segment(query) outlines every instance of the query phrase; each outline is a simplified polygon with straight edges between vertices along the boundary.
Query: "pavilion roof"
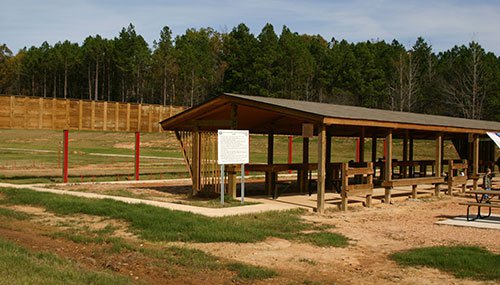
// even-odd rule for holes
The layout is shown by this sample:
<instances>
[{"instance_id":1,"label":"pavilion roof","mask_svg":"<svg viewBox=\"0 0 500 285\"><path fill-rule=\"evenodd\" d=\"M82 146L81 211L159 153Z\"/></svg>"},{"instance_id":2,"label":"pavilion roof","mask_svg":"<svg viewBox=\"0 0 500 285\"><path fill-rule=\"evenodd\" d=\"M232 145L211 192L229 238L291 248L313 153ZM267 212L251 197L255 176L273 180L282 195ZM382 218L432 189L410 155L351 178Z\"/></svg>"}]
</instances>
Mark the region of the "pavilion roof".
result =
<instances>
[{"instance_id":1,"label":"pavilion roof","mask_svg":"<svg viewBox=\"0 0 500 285\"><path fill-rule=\"evenodd\" d=\"M355 136L362 126L366 128L366 135L383 136L384 130L389 128L398 131L411 131L426 136L437 132L462 134L469 133L474 133L483 135L487 132L500 132L500 122L466 119L462 118L393 111L369 108L294 100L225 93L165 120L160 123L164 130L179 130L197 128L201 130L213 130L231 127L231 113L236 107L237 129L249 129L253 133L269 133L296 135L301 133L303 123L322 124L331 125L332 132L340 136Z\"/></svg>"}]
</instances>

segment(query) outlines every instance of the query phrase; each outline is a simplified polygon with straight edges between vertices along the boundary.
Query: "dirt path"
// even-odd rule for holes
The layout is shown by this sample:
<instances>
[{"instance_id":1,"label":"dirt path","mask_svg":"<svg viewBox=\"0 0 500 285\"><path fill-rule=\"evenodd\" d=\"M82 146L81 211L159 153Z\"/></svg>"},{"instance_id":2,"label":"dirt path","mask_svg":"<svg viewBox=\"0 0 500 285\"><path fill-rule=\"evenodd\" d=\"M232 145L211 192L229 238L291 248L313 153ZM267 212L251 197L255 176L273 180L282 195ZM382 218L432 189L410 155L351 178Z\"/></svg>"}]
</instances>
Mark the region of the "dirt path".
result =
<instances>
[{"instance_id":1,"label":"dirt path","mask_svg":"<svg viewBox=\"0 0 500 285\"><path fill-rule=\"evenodd\" d=\"M457 204L462 198L452 198L446 197L439 200L411 200L392 205L380 205L373 209L357 208L348 213L334 212L324 215L306 215L305 219L335 226L334 232L342 233L350 239L350 246L346 248L320 248L309 245L293 243L285 240L273 239L254 244L196 244L192 246L222 257L231 258L254 264L263 264L283 270L293 270L307 280L318 280L340 284L495 284L495 282L481 282L459 279L434 269L402 267L389 259L388 255L397 251L418 247L441 245L474 245L485 247L494 252L500 253L500 231L496 230L458 227L433 224L438 220L464 214L465 208Z\"/></svg>"}]
</instances>

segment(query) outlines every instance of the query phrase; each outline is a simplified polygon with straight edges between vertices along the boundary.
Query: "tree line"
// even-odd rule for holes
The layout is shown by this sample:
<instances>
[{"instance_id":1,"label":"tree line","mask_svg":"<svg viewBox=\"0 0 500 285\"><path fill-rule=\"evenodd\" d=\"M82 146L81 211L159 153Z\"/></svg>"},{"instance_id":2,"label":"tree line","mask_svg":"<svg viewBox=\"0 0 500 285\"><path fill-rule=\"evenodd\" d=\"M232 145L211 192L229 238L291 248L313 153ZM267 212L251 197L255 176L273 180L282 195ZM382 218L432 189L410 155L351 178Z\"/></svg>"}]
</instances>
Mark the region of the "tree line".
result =
<instances>
[{"instance_id":1,"label":"tree line","mask_svg":"<svg viewBox=\"0 0 500 285\"><path fill-rule=\"evenodd\" d=\"M97 35L87 37L81 45L66 40L52 45L46 42L37 47L23 48L15 54L4 44L0 44L0 94L18 94L34 96L168 104L192 106L223 92L313 101L434 114L457 116L474 119L500 120L500 58L493 53L485 51L479 43L473 41L466 45L457 45L448 50L436 54L428 42L419 37L410 49L395 40L389 43L381 40L371 40L355 43L335 39L327 40L318 35L297 34L284 25L279 35L271 24L266 24L256 37L245 24L240 24L228 32L222 33L210 28L190 29L174 38L169 27L165 26L151 48L131 23L111 40Z\"/></svg>"}]
</instances>

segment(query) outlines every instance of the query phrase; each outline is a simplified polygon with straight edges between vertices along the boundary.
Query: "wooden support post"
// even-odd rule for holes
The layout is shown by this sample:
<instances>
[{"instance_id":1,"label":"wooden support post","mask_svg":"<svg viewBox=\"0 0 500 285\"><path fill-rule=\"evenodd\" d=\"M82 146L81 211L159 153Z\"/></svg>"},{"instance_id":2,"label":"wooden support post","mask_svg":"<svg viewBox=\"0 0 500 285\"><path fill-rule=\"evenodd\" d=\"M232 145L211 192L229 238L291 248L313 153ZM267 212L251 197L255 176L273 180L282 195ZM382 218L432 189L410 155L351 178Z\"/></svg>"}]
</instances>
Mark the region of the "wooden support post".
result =
<instances>
[{"instance_id":1,"label":"wooden support post","mask_svg":"<svg viewBox=\"0 0 500 285\"><path fill-rule=\"evenodd\" d=\"M332 174L333 176L333 171L330 167L332 154L331 150L332 142L332 138L331 133L327 127L326 136L326 151L325 172L325 178L328 183L333 180ZM326 183L325 186L326 188Z\"/></svg>"},{"instance_id":2,"label":"wooden support post","mask_svg":"<svg viewBox=\"0 0 500 285\"><path fill-rule=\"evenodd\" d=\"M447 193L448 195L452 195L453 183L453 179L454 173L453 168L454 164L453 159L450 159L448 163L448 170Z\"/></svg>"},{"instance_id":3,"label":"wooden support post","mask_svg":"<svg viewBox=\"0 0 500 285\"><path fill-rule=\"evenodd\" d=\"M303 138L302 153L302 168L300 182L301 180L300 187L300 191L301 193L305 193L309 192L308 168L309 164L309 140L308 136Z\"/></svg>"},{"instance_id":4,"label":"wooden support post","mask_svg":"<svg viewBox=\"0 0 500 285\"><path fill-rule=\"evenodd\" d=\"M234 168L231 168L231 169L227 171L228 177L228 196L232 198L236 198L237 181L236 177L236 173L234 170Z\"/></svg>"},{"instance_id":5,"label":"wooden support post","mask_svg":"<svg viewBox=\"0 0 500 285\"><path fill-rule=\"evenodd\" d=\"M293 158L293 136L288 136L288 164L292 164ZM290 174L293 172L290 170L287 172Z\"/></svg>"},{"instance_id":6,"label":"wooden support post","mask_svg":"<svg viewBox=\"0 0 500 285\"><path fill-rule=\"evenodd\" d=\"M197 192L201 190L201 155L200 151L201 145L200 143L201 137L200 133L198 129L194 129L192 135L192 140L193 138L192 147L192 166L193 172L192 179L193 181L192 196L196 196Z\"/></svg>"},{"instance_id":7,"label":"wooden support post","mask_svg":"<svg viewBox=\"0 0 500 285\"><path fill-rule=\"evenodd\" d=\"M375 173L374 170L374 166L373 162L369 162L368 164L367 162L367 168L368 168L373 170L373 174L368 174L367 179L367 184L372 185L372 189L371 193L367 194L366 197L366 207L371 207L372 205L373 186L373 177Z\"/></svg>"},{"instance_id":8,"label":"wooden support post","mask_svg":"<svg viewBox=\"0 0 500 285\"><path fill-rule=\"evenodd\" d=\"M417 185L412 185L412 198L415 199L417 198Z\"/></svg>"},{"instance_id":9,"label":"wooden support post","mask_svg":"<svg viewBox=\"0 0 500 285\"><path fill-rule=\"evenodd\" d=\"M268 143L267 158L267 162L268 166L273 164L274 152L274 134L269 132L268 137ZM267 192L269 196L274 192L273 185L273 178L271 174L272 173L266 172L265 181L265 185Z\"/></svg>"},{"instance_id":10,"label":"wooden support post","mask_svg":"<svg viewBox=\"0 0 500 285\"><path fill-rule=\"evenodd\" d=\"M409 141L409 156L408 154L409 161L414 161L414 141L413 136L414 135L410 134ZM413 165L409 170L409 176L413 178L414 176L415 171L415 167Z\"/></svg>"},{"instance_id":11,"label":"wooden support post","mask_svg":"<svg viewBox=\"0 0 500 285\"><path fill-rule=\"evenodd\" d=\"M365 138L365 129L366 128L362 127L359 139L359 153L358 162L363 162L365 161L364 156Z\"/></svg>"},{"instance_id":12,"label":"wooden support post","mask_svg":"<svg viewBox=\"0 0 500 285\"><path fill-rule=\"evenodd\" d=\"M318 126L318 163L317 186L317 212L323 213L324 209L325 201L325 177L326 155L326 127L323 123L322 125Z\"/></svg>"},{"instance_id":13,"label":"wooden support post","mask_svg":"<svg viewBox=\"0 0 500 285\"><path fill-rule=\"evenodd\" d=\"M140 132L136 131L138 132L135 132L135 180L139 181L139 174L140 168L139 170L140 164Z\"/></svg>"},{"instance_id":14,"label":"wooden support post","mask_svg":"<svg viewBox=\"0 0 500 285\"><path fill-rule=\"evenodd\" d=\"M68 167L69 157L68 155L69 151L69 132L68 130L64 130L63 133L63 183L67 183L68 181Z\"/></svg>"},{"instance_id":15,"label":"wooden support post","mask_svg":"<svg viewBox=\"0 0 500 285\"><path fill-rule=\"evenodd\" d=\"M435 157L435 177L442 177L441 173L442 155L442 142L443 134L439 132L436 136ZM440 192L440 184L435 184L435 196L439 198Z\"/></svg>"},{"instance_id":16,"label":"wooden support post","mask_svg":"<svg viewBox=\"0 0 500 285\"><path fill-rule=\"evenodd\" d=\"M229 170L227 174L228 176L228 195L233 198L236 198L236 193L237 191L236 186L237 184L236 173L237 172L232 169L230 170ZM231 118L231 129L236 130L238 127L238 107L236 104L232 104L231 107L230 120Z\"/></svg>"},{"instance_id":17,"label":"wooden support post","mask_svg":"<svg viewBox=\"0 0 500 285\"><path fill-rule=\"evenodd\" d=\"M376 136L372 136L372 154L371 152L372 158L372 162L375 163L377 162L377 140Z\"/></svg>"},{"instance_id":18,"label":"wooden support post","mask_svg":"<svg viewBox=\"0 0 500 285\"><path fill-rule=\"evenodd\" d=\"M408 161L408 144L409 134L408 130L406 130L405 135L403 139L403 160L404 162ZM407 166L403 166L401 170L402 170L402 173L400 173L404 179L408 177L407 169Z\"/></svg>"},{"instance_id":19,"label":"wooden support post","mask_svg":"<svg viewBox=\"0 0 500 285\"><path fill-rule=\"evenodd\" d=\"M230 120L231 118L231 129L236 130L238 127L238 107L236 104L232 104L231 107Z\"/></svg>"},{"instance_id":20,"label":"wooden support post","mask_svg":"<svg viewBox=\"0 0 500 285\"><path fill-rule=\"evenodd\" d=\"M391 181L392 179L392 129L390 129L387 134L386 136L385 143L385 159L384 180L387 181ZM384 202L388 204L391 202L391 197L392 187L385 187L385 197Z\"/></svg>"},{"instance_id":21,"label":"wooden support post","mask_svg":"<svg viewBox=\"0 0 500 285\"><path fill-rule=\"evenodd\" d=\"M348 179L349 179L347 174L348 172L348 163L342 163L342 182L341 201L341 210L343 211L347 211L348 205L348 196L347 192L348 184Z\"/></svg>"},{"instance_id":22,"label":"wooden support post","mask_svg":"<svg viewBox=\"0 0 500 285\"><path fill-rule=\"evenodd\" d=\"M445 159L444 148L444 143L445 145L444 139L444 135L441 140L441 164L440 173L444 174L444 167L443 160Z\"/></svg>"},{"instance_id":23,"label":"wooden support post","mask_svg":"<svg viewBox=\"0 0 500 285\"><path fill-rule=\"evenodd\" d=\"M473 139L473 186L473 190L477 190L478 186L479 172L479 136L474 134Z\"/></svg>"}]
</instances>

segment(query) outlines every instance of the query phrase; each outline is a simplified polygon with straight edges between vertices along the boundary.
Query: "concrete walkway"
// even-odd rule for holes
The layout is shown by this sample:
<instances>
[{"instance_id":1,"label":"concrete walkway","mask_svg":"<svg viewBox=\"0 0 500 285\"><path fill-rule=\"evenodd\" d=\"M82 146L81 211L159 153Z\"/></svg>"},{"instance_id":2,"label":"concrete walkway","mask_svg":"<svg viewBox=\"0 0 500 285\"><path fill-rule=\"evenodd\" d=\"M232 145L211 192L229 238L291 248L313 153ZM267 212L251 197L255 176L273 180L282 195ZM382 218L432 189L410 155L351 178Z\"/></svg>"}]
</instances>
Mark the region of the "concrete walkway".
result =
<instances>
[{"instance_id":1,"label":"concrete walkway","mask_svg":"<svg viewBox=\"0 0 500 285\"><path fill-rule=\"evenodd\" d=\"M243 206L239 207L215 208L211 208L201 207L172 203L156 201L140 199L126 197L105 195L100 194L74 191L61 190L46 188L39 185L23 185L4 183L0 183L0 188L5 188L28 189L40 192L45 192L57 194L74 196L95 199L109 199L123 202L131 204L143 204L179 211L189 212L210 217L219 217L258 213L270 211L279 211L300 208L296 205L266 202L260 200L261 204Z\"/></svg>"},{"instance_id":2,"label":"concrete walkway","mask_svg":"<svg viewBox=\"0 0 500 285\"><path fill-rule=\"evenodd\" d=\"M473 221L467 221L466 217L464 216L455 217L451 219L444 220L435 222L437 224L457 226L466 227L473 227L478 228L493 229L500 230L500 216L496 215L492 215L488 218L481 219L477 219Z\"/></svg>"}]
</instances>

